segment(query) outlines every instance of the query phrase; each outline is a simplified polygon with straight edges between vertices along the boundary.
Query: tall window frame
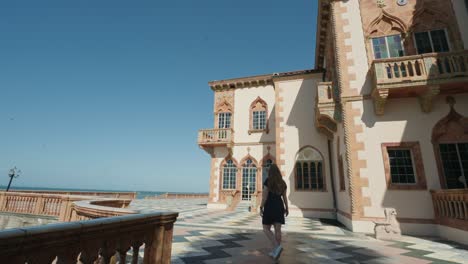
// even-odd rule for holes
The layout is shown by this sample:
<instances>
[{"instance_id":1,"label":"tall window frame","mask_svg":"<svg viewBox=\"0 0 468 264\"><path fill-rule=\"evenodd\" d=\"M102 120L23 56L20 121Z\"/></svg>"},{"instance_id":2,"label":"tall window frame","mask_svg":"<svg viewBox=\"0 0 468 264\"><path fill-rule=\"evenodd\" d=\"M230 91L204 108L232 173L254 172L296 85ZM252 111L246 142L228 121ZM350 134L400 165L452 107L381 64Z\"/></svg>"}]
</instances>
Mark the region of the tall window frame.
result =
<instances>
[{"instance_id":1,"label":"tall window frame","mask_svg":"<svg viewBox=\"0 0 468 264\"><path fill-rule=\"evenodd\" d=\"M455 108L456 100L451 96L447 96L446 100L450 107L449 113L443 118L436 123L432 130L432 140L435 157L437 165L441 188L446 189L457 187L448 184L447 177L451 177L454 175L447 175L447 171L444 164L443 157L443 153L441 153L441 145L451 145L455 144L460 145L464 145L468 144L468 132L465 127L468 127L468 117L466 117L457 112ZM460 175L452 180L461 180L461 176L465 176L464 180L468 185L468 175L466 174L468 170L468 164L461 164L457 161L460 167L467 167L463 171L465 175ZM456 159L460 159L459 146L456 155L457 155ZM466 154L465 152L463 160L466 160ZM461 185L457 185L460 187L466 183ZM464 187L468 189L468 186Z\"/></svg>"},{"instance_id":2,"label":"tall window frame","mask_svg":"<svg viewBox=\"0 0 468 264\"><path fill-rule=\"evenodd\" d=\"M414 45L418 54L434 53L443 52L450 52L451 48L451 43L450 41L448 32L446 28L438 28L440 29L427 30L419 31L414 33L413 35L413 39ZM443 32L445 39L447 47L447 49L445 50L436 50L434 45L434 41L433 39L434 37L432 33L436 33L434 32ZM422 34L423 34L426 33L427 35L427 40L429 40L429 42L431 50L429 51L420 51L420 47L421 48L418 44L418 39L417 35Z\"/></svg>"},{"instance_id":3,"label":"tall window frame","mask_svg":"<svg viewBox=\"0 0 468 264\"><path fill-rule=\"evenodd\" d=\"M232 114L231 112L220 112L217 114L218 122L218 128L221 129L227 129L231 128Z\"/></svg>"},{"instance_id":4,"label":"tall window frame","mask_svg":"<svg viewBox=\"0 0 468 264\"><path fill-rule=\"evenodd\" d=\"M423 190L427 189L427 186L424 168L419 142L394 142L390 143L382 143L381 147L386 181L387 185L387 189L394 190ZM404 170L401 168L410 166L409 164L405 163L400 164L392 162L390 151L397 151L402 150L410 155L412 172L414 177L414 183L405 183L399 180L398 181L394 180L401 175L398 170ZM409 174L409 172L402 172L402 178ZM409 157L396 157L402 160Z\"/></svg>"},{"instance_id":5,"label":"tall window frame","mask_svg":"<svg viewBox=\"0 0 468 264\"><path fill-rule=\"evenodd\" d=\"M268 105L262 98L258 97L251 103L249 111L249 129L248 133L250 134L255 133L261 133L265 132L267 133L269 132L268 123Z\"/></svg>"},{"instance_id":6,"label":"tall window frame","mask_svg":"<svg viewBox=\"0 0 468 264\"><path fill-rule=\"evenodd\" d=\"M222 172L222 189L225 190L233 190L237 189L237 169L238 169L236 164L235 163L232 159L227 159L223 165Z\"/></svg>"},{"instance_id":7,"label":"tall window frame","mask_svg":"<svg viewBox=\"0 0 468 264\"><path fill-rule=\"evenodd\" d=\"M257 190L257 174L258 170L256 164L251 157L247 157L242 164L242 179L241 196L241 200L248 201L249 201L253 198L252 197Z\"/></svg>"},{"instance_id":8,"label":"tall window frame","mask_svg":"<svg viewBox=\"0 0 468 264\"><path fill-rule=\"evenodd\" d=\"M306 146L299 150L298 154L296 156L296 160L294 172L295 172L295 191L327 192L326 184L324 160L322 154L318 150L311 146Z\"/></svg>"},{"instance_id":9,"label":"tall window frame","mask_svg":"<svg viewBox=\"0 0 468 264\"><path fill-rule=\"evenodd\" d=\"M403 40L401 34L391 34L393 35L389 35L377 37L372 37L370 40L373 53L373 59L383 59L399 57L405 56L405 52ZM398 37L398 41L392 40L393 42L391 43L398 43L400 49L395 50L399 54L395 55L393 47L389 46L390 38L395 38L393 37ZM385 48L385 53L381 51L376 50L376 47L383 48L381 47ZM376 42L381 42L383 39L385 42L383 46L382 44L384 43L378 43ZM381 54L386 54L386 56L381 56L383 55Z\"/></svg>"},{"instance_id":10,"label":"tall window frame","mask_svg":"<svg viewBox=\"0 0 468 264\"><path fill-rule=\"evenodd\" d=\"M438 144L440 156L441 163L444 174L445 182L447 189L464 189L468 188L467 184L468 176L468 141L464 142L445 143L443 142ZM466 182L459 181L464 178Z\"/></svg>"}]
</instances>

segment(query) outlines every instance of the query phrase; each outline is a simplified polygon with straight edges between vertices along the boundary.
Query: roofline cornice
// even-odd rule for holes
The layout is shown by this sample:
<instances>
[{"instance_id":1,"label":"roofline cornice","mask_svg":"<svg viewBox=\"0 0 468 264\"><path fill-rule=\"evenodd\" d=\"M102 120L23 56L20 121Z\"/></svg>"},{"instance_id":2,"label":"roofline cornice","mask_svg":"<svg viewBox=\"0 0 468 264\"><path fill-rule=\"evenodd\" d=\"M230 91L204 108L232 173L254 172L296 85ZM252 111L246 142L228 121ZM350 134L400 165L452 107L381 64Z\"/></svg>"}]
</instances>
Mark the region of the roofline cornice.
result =
<instances>
[{"instance_id":1,"label":"roofline cornice","mask_svg":"<svg viewBox=\"0 0 468 264\"><path fill-rule=\"evenodd\" d=\"M329 33L327 30L330 22L331 16L330 2L335 0L319 0L318 3L319 7L318 8L317 24L316 33L316 39L315 62L315 68L322 69L324 65L325 51L327 36Z\"/></svg>"},{"instance_id":2,"label":"roofline cornice","mask_svg":"<svg viewBox=\"0 0 468 264\"><path fill-rule=\"evenodd\" d=\"M301 79L306 78L314 74L323 73L323 70L319 69L311 69L307 70L303 70L287 72L245 77L215 81L213 81L208 83L212 90L215 91L227 90L232 89L254 87L263 86L267 85L272 84L276 81L292 80L297 79Z\"/></svg>"}]
</instances>

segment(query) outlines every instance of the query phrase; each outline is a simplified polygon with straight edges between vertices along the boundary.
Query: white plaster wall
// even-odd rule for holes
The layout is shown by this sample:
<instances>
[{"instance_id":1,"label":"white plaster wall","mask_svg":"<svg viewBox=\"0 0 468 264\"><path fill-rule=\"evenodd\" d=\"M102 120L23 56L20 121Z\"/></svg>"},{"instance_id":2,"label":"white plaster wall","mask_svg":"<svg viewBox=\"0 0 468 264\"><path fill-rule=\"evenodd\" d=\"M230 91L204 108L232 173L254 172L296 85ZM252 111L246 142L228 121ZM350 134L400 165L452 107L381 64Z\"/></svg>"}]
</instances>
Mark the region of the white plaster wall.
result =
<instances>
[{"instance_id":1,"label":"white plaster wall","mask_svg":"<svg viewBox=\"0 0 468 264\"><path fill-rule=\"evenodd\" d=\"M468 232L463 230L453 228L439 225L438 228L438 232L440 237L460 243L467 245L468 245Z\"/></svg>"},{"instance_id":2,"label":"white plaster wall","mask_svg":"<svg viewBox=\"0 0 468 264\"><path fill-rule=\"evenodd\" d=\"M268 154L268 145L270 148L270 152L272 156L275 156L275 145L273 144L251 144L247 145L236 145L233 147L232 156L235 159L240 163L243 159L249 155L255 159L258 163L258 166L261 166L261 162L264 157ZM243 164L239 164L240 167Z\"/></svg>"},{"instance_id":3,"label":"white plaster wall","mask_svg":"<svg viewBox=\"0 0 468 264\"><path fill-rule=\"evenodd\" d=\"M364 113L360 118L364 125L364 130L360 137L365 143L365 150L359 153L360 158L367 160L367 168L364 172L369 179L369 188L363 188L363 194L371 197L372 206L363 208L366 217L383 217L383 207L393 207L397 209L398 216L404 218L433 218L433 207L429 189L440 189L440 184L433 146L431 142L432 130L436 123L449 113L449 107L445 102L445 96L439 96L434 103L433 110L430 114L422 112L417 98L413 98L388 100L385 109L385 114L381 116L375 116L372 100L366 100L362 105ZM382 143L401 142L408 142L411 141L418 141L421 149L428 190L387 190L381 146ZM461 115L468 116L468 94L454 96L457 102L455 108Z\"/></svg>"},{"instance_id":4,"label":"white plaster wall","mask_svg":"<svg viewBox=\"0 0 468 264\"><path fill-rule=\"evenodd\" d=\"M332 209L333 205L328 157L327 139L324 135L319 133L315 126L315 112L314 105L316 94L317 83L320 79L320 75L313 79L285 81L276 83L282 90L281 96L283 96L284 100L282 104L284 121L284 146L283 144L285 165L283 167L285 179L288 186L288 197L291 208L316 209ZM308 145L313 146L321 152L323 156L323 170L327 188L327 192L295 191L294 173L295 157L300 148Z\"/></svg>"},{"instance_id":5,"label":"white plaster wall","mask_svg":"<svg viewBox=\"0 0 468 264\"><path fill-rule=\"evenodd\" d=\"M235 107L234 105L235 112L233 117L234 139L235 144L236 143L265 142L270 142L275 140L274 130L275 126L274 116L275 93L273 85L264 86L236 89L234 93L235 98L234 101ZM250 118L250 104L259 97L264 100L268 106L268 121L269 133L256 133L248 134Z\"/></svg>"},{"instance_id":6,"label":"white plaster wall","mask_svg":"<svg viewBox=\"0 0 468 264\"><path fill-rule=\"evenodd\" d=\"M347 69L342 69L347 71L347 74L354 74L357 79L350 81L350 89L357 89L358 93L361 94L369 93L371 89L370 83L366 80L368 68L367 54L360 12L360 1L340 1L340 5L343 7L347 7L348 12L341 14L342 18L348 20L349 24L343 28L344 32L349 34L351 38L345 39L345 46L352 46L352 52L348 52L346 55L346 60L353 60L354 64Z\"/></svg>"},{"instance_id":7,"label":"white plaster wall","mask_svg":"<svg viewBox=\"0 0 468 264\"><path fill-rule=\"evenodd\" d=\"M438 225L432 224L424 224L404 223L400 223L400 228L402 232L403 235L424 236L438 236L439 234L438 229Z\"/></svg>"},{"instance_id":8,"label":"white plaster wall","mask_svg":"<svg viewBox=\"0 0 468 264\"><path fill-rule=\"evenodd\" d=\"M214 195L214 202L218 202L219 198L219 190L221 183L220 171L219 169L220 165L224 159L228 154L227 148L221 147L216 147L214 150L214 155L215 159L214 168L211 168L212 170L214 169L214 178L210 180L213 181L213 187L212 191Z\"/></svg>"},{"instance_id":9,"label":"white plaster wall","mask_svg":"<svg viewBox=\"0 0 468 264\"><path fill-rule=\"evenodd\" d=\"M458 23L460 32L462 36L462 39L464 43L464 49L468 49L468 26L467 28L468 22L468 11L464 0L452 0L452 3L454 10Z\"/></svg>"}]
</instances>

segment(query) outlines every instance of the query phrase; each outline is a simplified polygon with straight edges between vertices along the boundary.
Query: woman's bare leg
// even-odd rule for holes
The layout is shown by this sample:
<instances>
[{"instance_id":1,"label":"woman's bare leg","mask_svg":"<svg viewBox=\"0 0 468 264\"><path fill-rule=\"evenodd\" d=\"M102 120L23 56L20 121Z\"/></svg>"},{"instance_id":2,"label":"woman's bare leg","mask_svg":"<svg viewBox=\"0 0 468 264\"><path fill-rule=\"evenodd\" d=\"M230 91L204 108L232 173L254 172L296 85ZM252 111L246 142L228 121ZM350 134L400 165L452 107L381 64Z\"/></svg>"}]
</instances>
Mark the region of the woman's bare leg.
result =
<instances>
[{"instance_id":1,"label":"woman's bare leg","mask_svg":"<svg viewBox=\"0 0 468 264\"><path fill-rule=\"evenodd\" d=\"M280 246L282 238L281 229L281 224L278 223L274 223L275 235L275 240L278 246L279 244Z\"/></svg>"},{"instance_id":2,"label":"woman's bare leg","mask_svg":"<svg viewBox=\"0 0 468 264\"><path fill-rule=\"evenodd\" d=\"M271 225L263 225L263 230L265 234L270 241L273 245L273 247L276 247L278 244L275 238L275 236L271 230ZM275 229L276 231L276 228Z\"/></svg>"}]
</instances>

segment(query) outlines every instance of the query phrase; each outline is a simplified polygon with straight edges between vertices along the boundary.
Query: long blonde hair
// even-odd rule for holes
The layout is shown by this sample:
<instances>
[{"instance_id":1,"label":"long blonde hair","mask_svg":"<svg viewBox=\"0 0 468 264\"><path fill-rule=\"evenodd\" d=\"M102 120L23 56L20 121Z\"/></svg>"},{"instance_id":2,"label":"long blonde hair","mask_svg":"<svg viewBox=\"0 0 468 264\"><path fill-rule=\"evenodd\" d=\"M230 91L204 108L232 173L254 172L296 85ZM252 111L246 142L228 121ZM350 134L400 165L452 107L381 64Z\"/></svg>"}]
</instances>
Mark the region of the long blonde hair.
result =
<instances>
[{"instance_id":1,"label":"long blonde hair","mask_svg":"<svg viewBox=\"0 0 468 264\"><path fill-rule=\"evenodd\" d=\"M287 187L285 182L277 165L275 164L271 164L268 173L268 190L276 194L281 195L285 191Z\"/></svg>"}]
</instances>

